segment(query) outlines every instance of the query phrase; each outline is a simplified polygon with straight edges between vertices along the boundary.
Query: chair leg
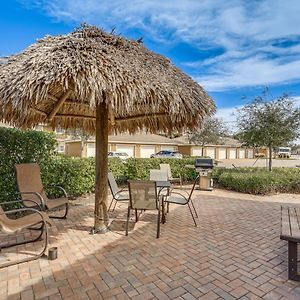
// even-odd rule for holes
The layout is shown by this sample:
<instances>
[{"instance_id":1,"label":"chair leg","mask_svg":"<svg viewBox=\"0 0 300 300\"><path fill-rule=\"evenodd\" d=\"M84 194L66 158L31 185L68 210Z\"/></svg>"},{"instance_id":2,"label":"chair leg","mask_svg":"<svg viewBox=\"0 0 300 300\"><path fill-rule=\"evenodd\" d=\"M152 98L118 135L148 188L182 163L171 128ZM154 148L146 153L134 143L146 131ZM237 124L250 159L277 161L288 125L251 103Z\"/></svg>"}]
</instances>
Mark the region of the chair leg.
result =
<instances>
[{"instance_id":1,"label":"chair leg","mask_svg":"<svg viewBox=\"0 0 300 300\"><path fill-rule=\"evenodd\" d=\"M161 204L162 213L161 222L164 224L166 221L166 217L165 213L166 215L165 208L165 202L163 198L162 201L162 206Z\"/></svg>"},{"instance_id":2,"label":"chair leg","mask_svg":"<svg viewBox=\"0 0 300 300\"><path fill-rule=\"evenodd\" d=\"M116 207L117 203L117 201L116 199L113 210L111 211L114 211Z\"/></svg>"},{"instance_id":3,"label":"chair leg","mask_svg":"<svg viewBox=\"0 0 300 300\"><path fill-rule=\"evenodd\" d=\"M160 204L159 206L158 212L157 227L157 238L161 237L160 236L160 225L161 221L160 214Z\"/></svg>"},{"instance_id":4,"label":"chair leg","mask_svg":"<svg viewBox=\"0 0 300 300\"><path fill-rule=\"evenodd\" d=\"M191 208L189 203L188 202L188 207L190 211L192 217L195 225L196 228L197 226L197 224L194 216Z\"/></svg>"},{"instance_id":5,"label":"chair leg","mask_svg":"<svg viewBox=\"0 0 300 300\"><path fill-rule=\"evenodd\" d=\"M198 215L193 202L192 199L190 201L193 207L195 214L196 218L198 218Z\"/></svg>"},{"instance_id":6,"label":"chair leg","mask_svg":"<svg viewBox=\"0 0 300 300\"><path fill-rule=\"evenodd\" d=\"M128 229L129 225L130 213L130 207L128 207L127 216L126 226L126 230L125 235L128 236Z\"/></svg>"},{"instance_id":7,"label":"chair leg","mask_svg":"<svg viewBox=\"0 0 300 300\"><path fill-rule=\"evenodd\" d=\"M108 211L109 212L111 208L112 204L114 200L114 198L112 198L112 199L109 206Z\"/></svg>"},{"instance_id":8,"label":"chair leg","mask_svg":"<svg viewBox=\"0 0 300 300\"><path fill-rule=\"evenodd\" d=\"M135 210L135 214L136 222L138 222L139 218L138 212L136 208Z\"/></svg>"},{"instance_id":9,"label":"chair leg","mask_svg":"<svg viewBox=\"0 0 300 300\"><path fill-rule=\"evenodd\" d=\"M2 268L18 264L35 260L43 256L47 249L48 245L48 231L47 224L43 222L43 224L41 234L38 238L39 239L43 233L44 231L45 233L45 244L43 249L39 254L32 256L34 257L26 258L15 261L4 263L0 265L0 268ZM27 241L26 243L37 241L37 239L33 239L35 240ZM6 248L1 245L0 248L1 251L1 248ZM9 247L13 246L12 244L8 246L6 247ZM24 241L23 243L19 243L19 245L22 244L24 244ZM15 245L17 245L16 243Z\"/></svg>"}]
</instances>

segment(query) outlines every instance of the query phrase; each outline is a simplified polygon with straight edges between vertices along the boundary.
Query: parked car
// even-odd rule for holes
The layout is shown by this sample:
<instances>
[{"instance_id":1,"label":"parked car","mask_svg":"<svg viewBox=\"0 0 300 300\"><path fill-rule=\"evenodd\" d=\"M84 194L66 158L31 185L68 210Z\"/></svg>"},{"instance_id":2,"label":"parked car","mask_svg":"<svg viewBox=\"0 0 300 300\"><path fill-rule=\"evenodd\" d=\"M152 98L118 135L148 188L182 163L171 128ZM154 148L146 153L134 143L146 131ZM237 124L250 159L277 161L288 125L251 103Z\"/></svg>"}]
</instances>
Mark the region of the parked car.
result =
<instances>
[{"instance_id":1,"label":"parked car","mask_svg":"<svg viewBox=\"0 0 300 300\"><path fill-rule=\"evenodd\" d=\"M184 156L180 153L176 151L163 150L158 152L155 154L153 154L149 157L154 158L177 158L182 159L183 157Z\"/></svg>"},{"instance_id":2,"label":"parked car","mask_svg":"<svg viewBox=\"0 0 300 300\"><path fill-rule=\"evenodd\" d=\"M109 153L108 151L108 156L109 158L113 157L123 159L121 160L126 160L130 157L129 156L127 153L123 152L118 152L110 151Z\"/></svg>"}]
</instances>

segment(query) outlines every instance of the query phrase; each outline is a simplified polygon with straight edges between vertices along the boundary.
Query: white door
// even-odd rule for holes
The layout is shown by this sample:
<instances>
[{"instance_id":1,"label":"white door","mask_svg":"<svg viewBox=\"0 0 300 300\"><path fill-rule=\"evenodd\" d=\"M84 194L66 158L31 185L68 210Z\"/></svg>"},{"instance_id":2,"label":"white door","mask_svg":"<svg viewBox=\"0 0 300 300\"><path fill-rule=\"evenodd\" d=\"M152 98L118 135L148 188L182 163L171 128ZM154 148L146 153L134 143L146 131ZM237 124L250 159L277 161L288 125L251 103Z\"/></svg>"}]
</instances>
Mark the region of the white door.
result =
<instances>
[{"instance_id":1,"label":"white door","mask_svg":"<svg viewBox=\"0 0 300 300\"><path fill-rule=\"evenodd\" d=\"M143 158L151 158L149 157L153 154L155 154L155 146L149 145L141 145L140 148L140 157Z\"/></svg>"},{"instance_id":2,"label":"white door","mask_svg":"<svg viewBox=\"0 0 300 300\"><path fill-rule=\"evenodd\" d=\"M229 152L229 159L236 159L236 149L230 149Z\"/></svg>"},{"instance_id":3,"label":"white door","mask_svg":"<svg viewBox=\"0 0 300 300\"><path fill-rule=\"evenodd\" d=\"M244 159L245 157L245 149L240 149L239 152L239 157L240 159Z\"/></svg>"},{"instance_id":4,"label":"white door","mask_svg":"<svg viewBox=\"0 0 300 300\"><path fill-rule=\"evenodd\" d=\"M87 143L87 157L95 157L95 143Z\"/></svg>"},{"instance_id":5,"label":"white door","mask_svg":"<svg viewBox=\"0 0 300 300\"><path fill-rule=\"evenodd\" d=\"M219 159L226 159L226 148L219 148L218 152L219 150Z\"/></svg>"},{"instance_id":6,"label":"white door","mask_svg":"<svg viewBox=\"0 0 300 300\"><path fill-rule=\"evenodd\" d=\"M250 158L253 158L254 156L253 149L248 149L247 152L248 152L248 156L246 157Z\"/></svg>"},{"instance_id":7,"label":"white door","mask_svg":"<svg viewBox=\"0 0 300 300\"><path fill-rule=\"evenodd\" d=\"M126 145L122 144L124 145L116 145L116 152L122 152L127 153L129 157L134 157L134 146L132 145Z\"/></svg>"},{"instance_id":8,"label":"white door","mask_svg":"<svg viewBox=\"0 0 300 300\"><path fill-rule=\"evenodd\" d=\"M161 146L161 150L176 151L179 149L175 146L168 146L164 145L166 146Z\"/></svg>"},{"instance_id":9,"label":"white door","mask_svg":"<svg viewBox=\"0 0 300 300\"><path fill-rule=\"evenodd\" d=\"M202 147L192 147L192 156L201 156L202 154Z\"/></svg>"},{"instance_id":10,"label":"white door","mask_svg":"<svg viewBox=\"0 0 300 300\"><path fill-rule=\"evenodd\" d=\"M215 158L215 149L213 148L207 148L207 150L206 155L213 159Z\"/></svg>"}]
</instances>

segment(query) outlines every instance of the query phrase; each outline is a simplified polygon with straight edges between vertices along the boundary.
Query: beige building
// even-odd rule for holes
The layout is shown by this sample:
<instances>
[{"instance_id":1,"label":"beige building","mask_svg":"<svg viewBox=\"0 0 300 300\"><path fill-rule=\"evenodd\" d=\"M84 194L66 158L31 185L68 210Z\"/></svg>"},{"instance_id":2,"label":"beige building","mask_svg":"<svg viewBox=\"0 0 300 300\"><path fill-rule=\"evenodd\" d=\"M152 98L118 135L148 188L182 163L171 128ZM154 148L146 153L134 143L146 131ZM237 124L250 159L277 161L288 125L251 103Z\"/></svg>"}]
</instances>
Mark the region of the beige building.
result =
<instances>
[{"instance_id":1,"label":"beige building","mask_svg":"<svg viewBox=\"0 0 300 300\"><path fill-rule=\"evenodd\" d=\"M202 147L194 144L189 144L186 138L183 137L172 139L158 135L152 134L137 134L133 135L125 134L121 135L113 136L109 136L109 151L126 152L130 157L141 158L148 158L155 153L162 150L167 150L178 151L184 155L193 156L202 156ZM235 140L227 138L225 138L221 141L221 145L210 145L204 146L203 152L204 156L209 156L215 159L235 159L254 158L254 148L241 147L243 146ZM95 157L95 140L90 140L85 143L79 140L70 140L65 142L65 154L69 156L88 157Z\"/></svg>"},{"instance_id":2,"label":"beige building","mask_svg":"<svg viewBox=\"0 0 300 300\"><path fill-rule=\"evenodd\" d=\"M124 134L121 135L113 136L109 136L109 151L125 152L131 157L139 157L146 158L150 157L150 155L162 150L167 150L178 151L178 143L175 141L162 136L151 134L136 134L134 135ZM77 140L71 140L65 142L65 154L68 156L91 157L95 156L95 140L90 140L85 143L81 141Z\"/></svg>"},{"instance_id":3,"label":"beige building","mask_svg":"<svg viewBox=\"0 0 300 300\"><path fill-rule=\"evenodd\" d=\"M178 151L184 155L195 156L202 156L202 152L204 156L208 156L212 158L221 160L224 159L237 159L254 158L254 149L245 147L240 143L236 140L229 138L220 138L220 144L216 145L206 145L203 147L199 145L190 144L186 136L183 136L175 139L178 143Z\"/></svg>"}]
</instances>

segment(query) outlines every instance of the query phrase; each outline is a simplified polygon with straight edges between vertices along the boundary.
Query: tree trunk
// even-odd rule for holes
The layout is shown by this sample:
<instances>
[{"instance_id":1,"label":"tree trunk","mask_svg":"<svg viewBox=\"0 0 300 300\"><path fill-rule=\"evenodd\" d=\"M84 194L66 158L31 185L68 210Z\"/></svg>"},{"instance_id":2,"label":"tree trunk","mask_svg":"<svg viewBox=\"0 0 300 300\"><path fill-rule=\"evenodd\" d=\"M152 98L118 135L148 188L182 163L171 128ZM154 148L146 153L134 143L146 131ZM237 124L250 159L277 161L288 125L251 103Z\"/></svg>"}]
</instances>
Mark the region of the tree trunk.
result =
<instances>
[{"instance_id":1,"label":"tree trunk","mask_svg":"<svg viewBox=\"0 0 300 300\"><path fill-rule=\"evenodd\" d=\"M204 155L204 145L202 143L201 154L202 158Z\"/></svg>"},{"instance_id":2,"label":"tree trunk","mask_svg":"<svg viewBox=\"0 0 300 300\"><path fill-rule=\"evenodd\" d=\"M108 188L108 108L105 102L100 102L102 103L97 104L96 111L96 169L95 202L95 211L94 232L106 232L108 229L108 220L109 222L107 206Z\"/></svg>"},{"instance_id":3,"label":"tree trunk","mask_svg":"<svg viewBox=\"0 0 300 300\"><path fill-rule=\"evenodd\" d=\"M269 166L268 167L269 171L272 171L272 146L269 146Z\"/></svg>"}]
</instances>

